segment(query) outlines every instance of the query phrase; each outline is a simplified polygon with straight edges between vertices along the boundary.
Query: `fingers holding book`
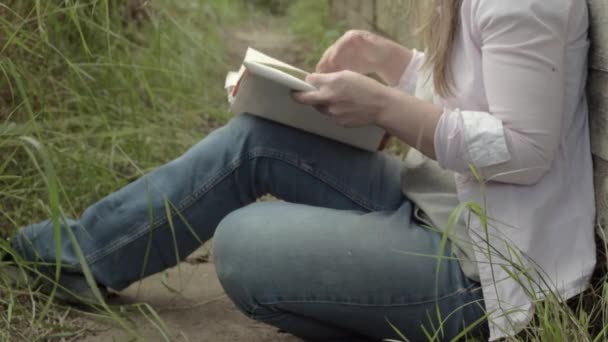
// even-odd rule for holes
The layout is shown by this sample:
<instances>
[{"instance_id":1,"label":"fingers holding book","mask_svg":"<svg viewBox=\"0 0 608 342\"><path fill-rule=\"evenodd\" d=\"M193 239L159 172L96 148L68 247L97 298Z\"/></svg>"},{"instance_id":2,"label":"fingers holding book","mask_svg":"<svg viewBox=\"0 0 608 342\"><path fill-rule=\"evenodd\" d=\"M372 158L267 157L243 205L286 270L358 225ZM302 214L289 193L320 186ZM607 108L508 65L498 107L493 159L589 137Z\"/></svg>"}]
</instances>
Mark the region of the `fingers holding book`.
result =
<instances>
[{"instance_id":1,"label":"fingers holding book","mask_svg":"<svg viewBox=\"0 0 608 342\"><path fill-rule=\"evenodd\" d=\"M323 74L315 73L308 75L305 81L313 86L318 90L293 93L294 100L300 103L316 107L320 111L333 117L339 125L347 127L359 127L375 124L377 115L383 111L388 102L390 89L369 77L350 71L340 71L332 73Z\"/></svg>"}]
</instances>

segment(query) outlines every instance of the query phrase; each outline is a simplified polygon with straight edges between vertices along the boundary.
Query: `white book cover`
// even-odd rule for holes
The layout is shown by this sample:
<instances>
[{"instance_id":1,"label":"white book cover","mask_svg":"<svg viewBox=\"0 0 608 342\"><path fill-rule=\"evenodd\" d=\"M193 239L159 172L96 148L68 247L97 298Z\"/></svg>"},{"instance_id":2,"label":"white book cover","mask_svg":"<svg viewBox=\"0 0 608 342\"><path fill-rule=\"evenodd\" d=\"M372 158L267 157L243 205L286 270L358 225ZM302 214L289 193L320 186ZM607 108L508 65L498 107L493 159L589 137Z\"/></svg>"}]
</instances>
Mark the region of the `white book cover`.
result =
<instances>
[{"instance_id":1,"label":"white book cover","mask_svg":"<svg viewBox=\"0 0 608 342\"><path fill-rule=\"evenodd\" d=\"M231 105L231 112L236 115L243 113L249 113L356 147L371 151L377 151L383 143L386 132L377 126L371 126L356 128L347 128L339 126L327 115L310 106L300 104L294 101L291 95L292 91L314 91L315 87L305 82L305 77L309 73L266 55L250 47L246 54L243 64L238 72L232 72L227 75L225 85Z\"/></svg>"}]
</instances>

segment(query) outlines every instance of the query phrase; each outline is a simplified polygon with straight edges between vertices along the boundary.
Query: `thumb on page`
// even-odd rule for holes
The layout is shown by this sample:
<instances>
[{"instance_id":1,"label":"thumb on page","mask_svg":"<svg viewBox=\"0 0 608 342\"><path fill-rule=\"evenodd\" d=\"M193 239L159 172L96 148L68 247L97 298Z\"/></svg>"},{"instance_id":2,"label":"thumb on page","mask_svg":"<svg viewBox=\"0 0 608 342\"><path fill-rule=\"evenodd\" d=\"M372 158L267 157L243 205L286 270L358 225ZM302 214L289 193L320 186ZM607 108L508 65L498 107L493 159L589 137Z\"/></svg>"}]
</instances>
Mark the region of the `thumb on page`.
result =
<instances>
[{"instance_id":1,"label":"thumb on page","mask_svg":"<svg viewBox=\"0 0 608 342\"><path fill-rule=\"evenodd\" d=\"M313 73L309 73L311 74L308 74L305 80L308 83L312 85L317 89L321 89L323 85L325 85L329 83L331 79L331 74Z\"/></svg>"},{"instance_id":2,"label":"thumb on page","mask_svg":"<svg viewBox=\"0 0 608 342\"><path fill-rule=\"evenodd\" d=\"M295 101L302 104L315 106L327 104L329 102L329 98L324 91L320 90L315 91L297 92L292 92L292 96Z\"/></svg>"},{"instance_id":3,"label":"thumb on page","mask_svg":"<svg viewBox=\"0 0 608 342\"><path fill-rule=\"evenodd\" d=\"M305 81L313 86L318 89L314 91L298 92L293 92L293 97L295 101L304 104L316 106L317 105L323 105L327 103L332 99L328 91L327 87L324 86L328 84L330 78L329 74L325 74L311 73L306 77Z\"/></svg>"}]
</instances>

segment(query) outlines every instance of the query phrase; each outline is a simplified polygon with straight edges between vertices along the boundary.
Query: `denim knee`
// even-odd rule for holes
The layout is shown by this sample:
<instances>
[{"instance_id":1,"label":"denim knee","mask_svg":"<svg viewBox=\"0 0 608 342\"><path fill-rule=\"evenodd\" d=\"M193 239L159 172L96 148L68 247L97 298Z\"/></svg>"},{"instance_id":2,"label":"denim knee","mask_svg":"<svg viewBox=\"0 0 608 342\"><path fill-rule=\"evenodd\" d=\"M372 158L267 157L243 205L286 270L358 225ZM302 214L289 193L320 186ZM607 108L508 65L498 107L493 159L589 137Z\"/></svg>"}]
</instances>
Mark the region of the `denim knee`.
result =
<instances>
[{"instance_id":1,"label":"denim knee","mask_svg":"<svg viewBox=\"0 0 608 342\"><path fill-rule=\"evenodd\" d=\"M236 304L239 309L252 318L257 307L254 297L256 291L254 290L257 276L256 270L255 251L256 247L255 238L256 233L260 232L260 228L263 224L261 218L266 216L268 212L264 208L264 204L256 203L235 211L223 219L218 226L213 239L214 249L214 260L218 277L227 295Z\"/></svg>"},{"instance_id":2,"label":"denim knee","mask_svg":"<svg viewBox=\"0 0 608 342\"><path fill-rule=\"evenodd\" d=\"M272 139L275 134L271 132L277 131L277 128L282 127L278 124L251 114L243 113L231 119L227 126L233 131L232 136L241 139L249 145L252 146L256 146Z\"/></svg>"}]
</instances>

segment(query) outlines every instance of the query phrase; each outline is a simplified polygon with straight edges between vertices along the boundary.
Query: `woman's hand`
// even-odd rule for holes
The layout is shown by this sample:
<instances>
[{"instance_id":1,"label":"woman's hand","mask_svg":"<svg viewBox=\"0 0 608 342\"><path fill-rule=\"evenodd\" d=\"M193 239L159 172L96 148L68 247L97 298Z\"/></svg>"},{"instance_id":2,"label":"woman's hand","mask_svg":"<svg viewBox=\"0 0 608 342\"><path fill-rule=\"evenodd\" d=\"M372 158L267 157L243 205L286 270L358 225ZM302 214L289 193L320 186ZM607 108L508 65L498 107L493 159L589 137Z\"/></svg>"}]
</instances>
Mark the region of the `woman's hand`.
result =
<instances>
[{"instance_id":1,"label":"woman's hand","mask_svg":"<svg viewBox=\"0 0 608 342\"><path fill-rule=\"evenodd\" d=\"M385 86L370 78L351 71L341 71L327 74L310 74L305 81L315 86L318 90L314 91L293 93L294 99L298 102L316 107L321 111L331 115L339 125L346 127L358 127L370 125L375 125L384 128L387 132L419 150L431 158L435 159L434 142L435 129L444 109L434 104L420 100L395 88Z\"/></svg>"},{"instance_id":2,"label":"woman's hand","mask_svg":"<svg viewBox=\"0 0 608 342\"><path fill-rule=\"evenodd\" d=\"M316 70L319 73L330 73L347 70L363 74L370 74L375 73L382 78L385 83L392 86L397 84L400 77L412 58L412 52L408 49L394 42L369 32L357 30L351 30L346 33L340 38L329 48L325 51L318 64Z\"/></svg>"},{"instance_id":3,"label":"woman's hand","mask_svg":"<svg viewBox=\"0 0 608 342\"><path fill-rule=\"evenodd\" d=\"M321 74L316 73L308 76L306 81L317 88L317 91L301 92L294 94L294 98L301 103L317 107L321 111L332 116L339 125L346 127L358 127L376 124L379 116L390 104L390 94L393 90L368 77L352 71L341 71L333 73Z\"/></svg>"}]
</instances>

